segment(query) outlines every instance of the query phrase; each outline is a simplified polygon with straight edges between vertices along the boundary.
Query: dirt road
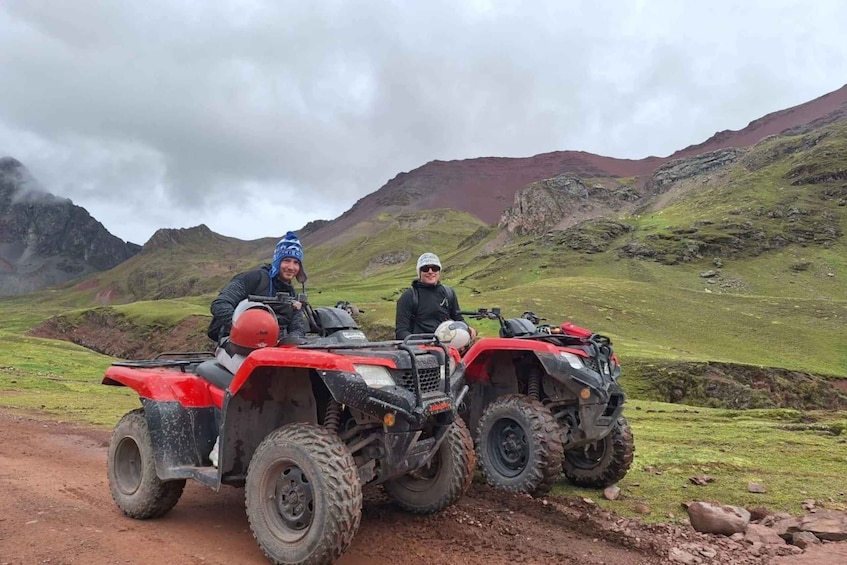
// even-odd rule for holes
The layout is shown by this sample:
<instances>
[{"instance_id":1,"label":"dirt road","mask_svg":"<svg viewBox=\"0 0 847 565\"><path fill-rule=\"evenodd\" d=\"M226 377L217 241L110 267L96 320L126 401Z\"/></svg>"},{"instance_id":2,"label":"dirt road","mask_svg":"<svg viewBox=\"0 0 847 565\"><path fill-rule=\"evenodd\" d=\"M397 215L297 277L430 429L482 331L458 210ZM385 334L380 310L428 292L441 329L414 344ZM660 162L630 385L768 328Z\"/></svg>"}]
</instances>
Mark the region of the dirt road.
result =
<instances>
[{"instance_id":1,"label":"dirt road","mask_svg":"<svg viewBox=\"0 0 847 565\"><path fill-rule=\"evenodd\" d=\"M175 509L161 520L137 521L122 516L111 499L106 478L106 456L109 433L102 430L48 420L0 409L0 565L129 564L147 565L268 564L247 527L242 490L226 487L219 493L191 481ZM742 551L734 556L728 540L717 540L672 526L649 526L611 516L586 503L552 500L542 501L499 493L477 484L459 504L436 516L418 517L400 512L382 498L378 489L366 490L366 501L360 530L340 565L432 564L457 565L567 564L594 565L608 564L643 565L666 563L673 548L690 542L711 549L709 563L767 563Z\"/></svg>"}]
</instances>

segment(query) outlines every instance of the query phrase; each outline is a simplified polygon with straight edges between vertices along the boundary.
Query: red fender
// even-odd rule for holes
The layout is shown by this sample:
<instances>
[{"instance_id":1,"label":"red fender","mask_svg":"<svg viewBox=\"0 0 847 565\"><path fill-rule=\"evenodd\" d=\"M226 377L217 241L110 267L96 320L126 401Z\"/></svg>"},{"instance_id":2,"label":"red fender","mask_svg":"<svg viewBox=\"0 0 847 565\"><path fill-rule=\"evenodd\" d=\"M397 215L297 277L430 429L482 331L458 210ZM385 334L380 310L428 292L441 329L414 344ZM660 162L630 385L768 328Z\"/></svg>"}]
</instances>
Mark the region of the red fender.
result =
<instances>
[{"instance_id":1,"label":"red fender","mask_svg":"<svg viewBox=\"0 0 847 565\"><path fill-rule=\"evenodd\" d=\"M148 368L143 368L120 366L112 366L108 368L101 384L117 386L125 386L134 390L143 398L151 400L164 402L175 401L186 407L201 407L222 406L224 392L196 375L162 367Z\"/></svg>"},{"instance_id":2,"label":"red fender","mask_svg":"<svg viewBox=\"0 0 847 565\"><path fill-rule=\"evenodd\" d=\"M129 387L136 391L141 397L156 401L175 401L186 407L206 407L213 406L222 407L224 391L201 378L193 374L163 367L145 368L118 366L113 365L108 368L101 384ZM354 364L382 365L388 368L396 368L394 361L390 359L365 356L340 355L325 351L298 349L294 347L274 347L255 350L248 356L235 375L229 388L233 396L241 389L257 367L286 367L355 372Z\"/></svg>"},{"instance_id":3,"label":"red fender","mask_svg":"<svg viewBox=\"0 0 847 565\"><path fill-rule=\"evenodd\" d=\"M562 351L567 351L580 356L587 356L585 352L556 346L548 342L538 340L505 338L482 338L470 347L463 357L466 369L465 374L468 383L488 382L490 378L486 369L486 365L492 353L502 351L529 351L556 355Z\"/></svg>"},{"instance_id":4,"label":"red fender","mask_svg":"<svg viewBox=\"0 0 847 565\"><path fill-rule=\"evenodd\" d=\"M396 364L391 359L363 356L339 355L327 351L302 349L291 347L274 347L255 350L250 354L238 370L229 388L233 396L241 388L255 369L259 367L281 367L304 368L319 370L329 370L351 372L355 372L354 364L380 365L389 368L396 368Z\"/></svg>"},{"instance_id":5,"label":"red fender","mask_svg":"<svg viewBox=\"0 0 847 565\"><path fill-rule=\"evenodd\" d=\"M463 358L466 368L465 376L469 383L488 382L490 378L486 370L486 364L492 353L500 351L532 351L556 354L561 349L547 342L532 340L524 340L509 338L482 338L473 344L465 353Z\"/></svg>"}]
</instances>

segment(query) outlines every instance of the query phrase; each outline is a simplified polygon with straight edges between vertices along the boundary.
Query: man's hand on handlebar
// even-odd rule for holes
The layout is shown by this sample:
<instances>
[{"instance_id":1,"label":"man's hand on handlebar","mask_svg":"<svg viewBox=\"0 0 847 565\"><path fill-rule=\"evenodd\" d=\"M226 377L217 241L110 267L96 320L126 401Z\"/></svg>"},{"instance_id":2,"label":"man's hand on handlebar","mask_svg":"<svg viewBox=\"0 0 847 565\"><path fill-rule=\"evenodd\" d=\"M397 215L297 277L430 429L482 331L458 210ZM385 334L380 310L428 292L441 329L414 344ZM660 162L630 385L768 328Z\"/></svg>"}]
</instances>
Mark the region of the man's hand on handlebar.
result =
<instances>
[{"instance_id":1,"label":"man's hand on handlebar","mask_svg":"<svg viewBox=\"0 0 847 565\"><path fill-rule=\"evenodd\" d=\"M480 320L485 319L490 319L495 320L500 318L500 308L494 308L490 309L484 308L480 308L477 310L463 310L458 312L463 316L467 316L471 318Z\"/></svg>"}]
</instances>

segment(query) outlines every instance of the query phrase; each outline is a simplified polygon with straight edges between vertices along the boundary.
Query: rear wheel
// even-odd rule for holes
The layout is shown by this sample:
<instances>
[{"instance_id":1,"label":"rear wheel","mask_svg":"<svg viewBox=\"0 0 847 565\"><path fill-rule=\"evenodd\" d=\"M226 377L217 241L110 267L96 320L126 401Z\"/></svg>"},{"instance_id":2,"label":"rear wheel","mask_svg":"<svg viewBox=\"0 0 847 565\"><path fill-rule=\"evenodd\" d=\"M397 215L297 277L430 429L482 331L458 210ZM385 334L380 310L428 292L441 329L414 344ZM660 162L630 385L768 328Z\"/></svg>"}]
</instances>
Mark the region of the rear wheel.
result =
<instances>
[{"instance_id":1,"label":"rear wheel","mask_svg":"<svg viewBox=\"0 0 847 565\"><path fill-rule=\"evenodd\" d=\"M477 449L482 470L488 483L494 487L513 492L527 493L539 496L548 493L561 471L563 455L563 438L561 429L549 409L538 401L524 395L511 394L497 399L486 408L479 421L477 433Z\"/></svg>"},{"instance_id":2,"label":"rear wheel","mask_svg":"<svg viewBox=\"0 0 847 565\"><path fill-rule=\"evenodd\" d=\"M466 492L472 482L476 461L471 435L463 421L457 418L447 431L446 435L437 452L427 465L411 473L384 483L385 491L396 504L405 510L417 514L430 514L438 512L451 505Z\"/></svg>"},{"instance_id":3,"label":"rear wheel","mask_svg":"<svg viewBox=\"0 0 847 565\"><path fill-rule=\"evenodd\" d=\"M362 496L357 467L348 449L334 432L312 424L290 424L276 430L267 436L256 449L249 465L245 488L246 510L252 532L263 552L275 564L319 564L330 563L339 558L349 546L359 526L361 516Z\"/></svg>"},{"instance_id":4,"label":"rear wheel","mask_svg":"<svg viewBox=\"0 0 847 565\"><path fill-rule=\"evenodd\" d=\"M632 463L634 455L634 440L632 432L625 417L620 416L610 433L602 439L586 446L565 451L563 467L564 474L571 483L577 486L595 488L604 488L617 482L625 476Z\"/></svg>"},{"instance_id":5,"label":"rear wheel","mask_svg":"<svg viewBox=\"0 0 847 565\"><path fill-rule=\"evenodd\" d=\"M171 510L179 500L186 482L184 479L165 482L159 479L156 472L155 459L147 423L143 409L136 409L126 414L115 427L109 447L107 464L109 485L113 499L124 514L134 519L148 519L161 517Z\"/></svg>"}]
</instances>

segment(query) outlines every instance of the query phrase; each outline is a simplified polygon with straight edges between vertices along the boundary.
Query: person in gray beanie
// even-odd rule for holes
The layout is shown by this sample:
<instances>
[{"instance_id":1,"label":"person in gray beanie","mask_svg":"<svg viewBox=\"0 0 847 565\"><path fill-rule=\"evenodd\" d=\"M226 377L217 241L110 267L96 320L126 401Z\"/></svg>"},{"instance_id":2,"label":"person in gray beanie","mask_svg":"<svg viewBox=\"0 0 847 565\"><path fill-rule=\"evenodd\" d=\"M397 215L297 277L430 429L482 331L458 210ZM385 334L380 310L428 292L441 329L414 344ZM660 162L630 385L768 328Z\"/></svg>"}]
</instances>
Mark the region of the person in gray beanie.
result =
<instances>
[{"instance_id":1,"label":"person in gray beanie","mask_svg":"<svg viewBox=\"0 0 847 565\"><path fill-rule=\"evenodd\" d=\"M413 280L409 289L405 290L397 301L395 321L395 339L403 339L411 334L434 333L439 324L447 320L464 321L463 317L459 314L460 308L454 289L440 282L442 267L439 257L432 252L421 254L417 261L417 278ZM475 337L475 331L470 328L471 337Z\"/></svg>"}]
</instances>

